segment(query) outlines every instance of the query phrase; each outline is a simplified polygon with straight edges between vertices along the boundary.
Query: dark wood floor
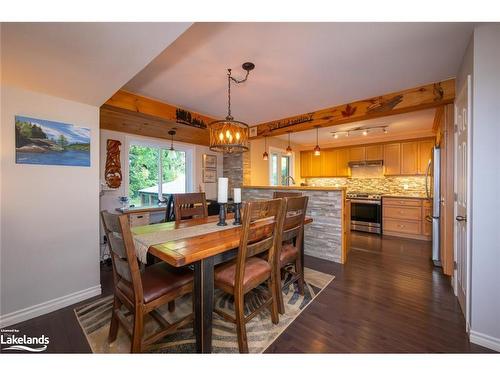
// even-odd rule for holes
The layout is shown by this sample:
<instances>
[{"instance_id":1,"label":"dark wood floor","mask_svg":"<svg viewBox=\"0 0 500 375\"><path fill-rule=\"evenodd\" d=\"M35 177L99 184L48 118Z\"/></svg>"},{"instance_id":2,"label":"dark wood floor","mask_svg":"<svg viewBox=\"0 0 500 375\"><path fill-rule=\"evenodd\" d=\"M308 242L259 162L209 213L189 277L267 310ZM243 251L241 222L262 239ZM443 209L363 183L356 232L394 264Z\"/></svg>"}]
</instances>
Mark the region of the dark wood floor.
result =
<instances>
[{"instance_id":1,"label":"dark wood floor","mask_svg":"<svg viewBox=\"0 0 500 375\"><path fill-rule=\"evenodd\" d=\"M346 266L306 256L305 266L324 272L334 274L336 278L283 333L268 349L268 353L324 353L435 352L485 352L489 350L468 342L465 332L465 323L448 278L443 276L438 269L433 269L430 259L430 246L425 242L392 238L383 238L353 232L352 249ZM47 352L60 353L91 353L90 348L73 312L75 306L89 303L86 301L10 327L18 329L22 335L47 335L50 339ZM101 272L102 295L110 295L112 288L112 276L110 267L103 265Z\"/></svg>"}]
</instances>

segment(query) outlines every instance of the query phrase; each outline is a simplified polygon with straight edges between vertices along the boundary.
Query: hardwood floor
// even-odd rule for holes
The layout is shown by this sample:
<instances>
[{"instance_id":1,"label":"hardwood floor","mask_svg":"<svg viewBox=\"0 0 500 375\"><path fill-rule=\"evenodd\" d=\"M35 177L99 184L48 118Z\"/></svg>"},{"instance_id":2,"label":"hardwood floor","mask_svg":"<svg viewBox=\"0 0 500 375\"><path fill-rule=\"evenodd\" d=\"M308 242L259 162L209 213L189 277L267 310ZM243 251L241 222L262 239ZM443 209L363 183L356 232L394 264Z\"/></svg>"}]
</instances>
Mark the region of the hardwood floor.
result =
<instances>
[{"instance_id":1,"label":"hardwood floor","mask_svg":"<svg viewBox=\"0 0 500 375\"><path fill-rule=\"evenodd\" d=\"M348 261L344 266L307 257L305 261L306 266L334 274L336 278L283 333L265 352L272 353L444 353L489 352L488 349L469 343L465 330L465 322L448 277L444 276L439 269L433 267L430 260L431 247L429 242L377 236L352 231L352 241Z\"/></svg>"},{"instance_id":2,"label":"hardwood floor","mask_svg":"<svg viewBox=\"0 0 500 375\"><path fill-rule=\"evenodd\" d=\"M353 232L351 250L347 264L342 265L310 257L305 258L305 266L324 272L334 274L336 278L283 333L268 349L267 353L356 353L409 352L413 353L440 352L489 352L485 348L469 343L465 331L465 323L448 278L432 267L430 260L430 244L425 242L369 235ZM50 338L47 353L91 353L90 348L73 312L74 307L89 302L86 301L10 327L18 329L24 335L45 335ZM103 295L111 295L112 287L111 267L103 265L101 271L101 280Z\"/></svg>"}]
</instances>

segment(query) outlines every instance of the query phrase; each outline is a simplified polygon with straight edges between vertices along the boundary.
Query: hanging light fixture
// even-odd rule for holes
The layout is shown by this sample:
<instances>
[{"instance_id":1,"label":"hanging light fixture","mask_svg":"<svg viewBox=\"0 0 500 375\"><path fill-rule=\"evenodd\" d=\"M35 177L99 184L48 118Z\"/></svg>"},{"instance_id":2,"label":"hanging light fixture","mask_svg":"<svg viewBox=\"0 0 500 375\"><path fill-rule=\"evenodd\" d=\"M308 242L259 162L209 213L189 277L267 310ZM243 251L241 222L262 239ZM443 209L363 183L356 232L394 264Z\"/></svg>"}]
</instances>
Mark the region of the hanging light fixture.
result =
<instances>
[{"instance_id":1,"label":"hanging light fixture","mask_svg":"<svg viewBox=\"0 0 500 375\"><path fill-rule=\"evenodd\" d=\"M318 134L319 130L319 126L316 126L316 140L317 138L316 146L314 148L314 155L316 156L320 156L321 150L319 144Z\"/></svg>"},{"instance_id":2,"label":"hanging light fixture","mask_svg":"<svg viewBox=\"0 0 500 375\"><path fill-rule=\"evenodd\" d=\"M291 156L292 154L292 149L290 143L290 136L291 132L289 130L288 133L288 145L286 149L286 155Z\"/></svg>"},{"instance_id":3,"label":"hanging light fixture","mask_svg":"<svg viewBox=\"0 0 500 375\"><path fill-rule=\"evenodd\" d=\"M263 160L266 161L268 160L267 145L267 136L264 137L265 141L265 149L263 155Z\"/></svg>"},{"instance_id":4,"label":"hanging light fixture","mask_svg":"<svg viewBox=\"0 0 500 375\"><path fill-rule=\"evenodd\" d=\"M171 145L169 150L172 151L174 151L174 148L173 143L174 137L176 134L176 128L171 129L168 133L171 137Z\"/></svg>"},{"instance_id":5,"label":"hanging light fixture","mask_svg":"<svg viewBox=\"0 0 500 375\"><path fill-rule=\"evenodd\" d=\"M249 72L255 68L254 64L250 62L246 62L241 67L246 71L246 75L244 79L240 80L235 79L231 74L231 69L228 69L228 114L224 120L218 120L209 124L210 138L210 150L218 152L229 153L239 153L248 151L248 134L249 126L245 123L234 119L231 114L231 82L238 84L245 82L249 76Z\"/></svg>"}]
</instances>

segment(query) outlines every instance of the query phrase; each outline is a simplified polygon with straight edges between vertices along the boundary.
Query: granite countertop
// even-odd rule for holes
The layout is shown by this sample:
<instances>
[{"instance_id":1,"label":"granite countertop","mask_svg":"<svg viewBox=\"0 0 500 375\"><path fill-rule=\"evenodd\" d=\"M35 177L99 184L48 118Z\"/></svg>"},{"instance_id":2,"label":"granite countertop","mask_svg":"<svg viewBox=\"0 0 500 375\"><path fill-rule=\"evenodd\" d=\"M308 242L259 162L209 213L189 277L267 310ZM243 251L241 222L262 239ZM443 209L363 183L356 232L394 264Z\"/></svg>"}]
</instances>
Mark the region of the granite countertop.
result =
<instances>
[{"instance_id":1,"label":"granite countertop","mask_svg":"<svg viewBox=\"0 0 500 375\"><path fill-rule=\"evenodd\" d=\"M316 191L344 191L347 189L344 187L330 187L310 186L243 186L243 189L257 189L280 190L295 190Z\"/></svg>"},{"instance_id":2,"label":"granite countertop","mask_svg":"<svg viewBox=\"0 0 500 375\"><path fill-rule=\"evenodd\" d=\"M429 199L426 195L415 193L413 194L410 193L406 194L382 194L382 197L389 198L393 198L412 199Z\"/></svg>"}]
</instances>

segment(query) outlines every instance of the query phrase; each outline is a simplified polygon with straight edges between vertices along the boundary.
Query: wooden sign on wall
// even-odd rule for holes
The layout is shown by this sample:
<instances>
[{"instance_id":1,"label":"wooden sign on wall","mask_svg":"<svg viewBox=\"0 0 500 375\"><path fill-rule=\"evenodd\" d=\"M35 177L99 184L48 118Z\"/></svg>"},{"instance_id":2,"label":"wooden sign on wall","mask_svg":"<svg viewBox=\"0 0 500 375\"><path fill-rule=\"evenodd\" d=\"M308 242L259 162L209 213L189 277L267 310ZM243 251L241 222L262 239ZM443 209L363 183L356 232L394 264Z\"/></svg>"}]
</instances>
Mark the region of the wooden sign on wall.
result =
<instances>
[{"instance_id":1,"label":"wooden sign on wall","mask_svg":"<svg viewBox=\"0 0 500 375\"><path fill-rule=\"evenodd\" d=\"M121 142L117 140L109 139L107 141L107 152L105 168L105 179L107 186L114 189L120 187L122 179L121 165L120 158L120 148Z\"/></svg>"}]
</instances>

